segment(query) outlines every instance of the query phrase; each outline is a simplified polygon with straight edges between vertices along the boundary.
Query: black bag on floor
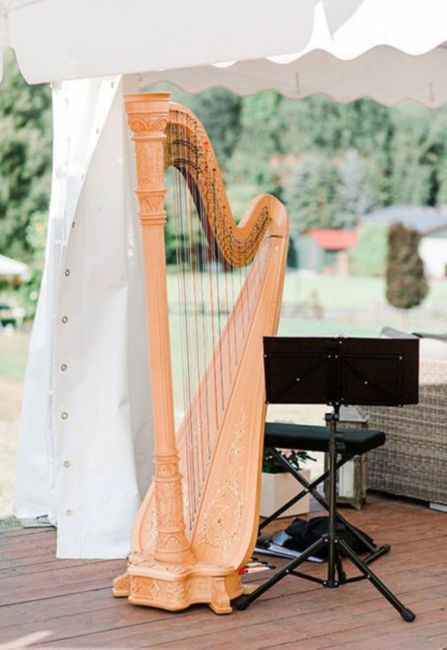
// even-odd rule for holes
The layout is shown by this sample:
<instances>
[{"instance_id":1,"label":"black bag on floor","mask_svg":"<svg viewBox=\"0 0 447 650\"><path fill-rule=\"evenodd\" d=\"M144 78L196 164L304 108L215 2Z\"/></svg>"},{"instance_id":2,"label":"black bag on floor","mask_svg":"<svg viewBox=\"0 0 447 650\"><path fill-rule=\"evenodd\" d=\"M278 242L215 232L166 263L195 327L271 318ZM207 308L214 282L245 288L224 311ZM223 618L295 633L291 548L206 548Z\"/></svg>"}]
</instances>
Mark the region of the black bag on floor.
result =
<instances>
[{"instance_id":1,"label":"black bag on floor","mask_svg":"<svg viewBox=\"0 0 447 650\"><path fill-rule=\"evenodd\" d=\"M308 521L297 518L286 528L285 532L289 535L289 539L284 542L284 547L302 552L319 539L323 535L328 533L329 518L326 516L319 516ZM337 521L337 533L356 553L360 555L369 551L368 547L341 522ZM327 560L328 554L328 550L327 546L322 546L314 556L322 559ZM353 526L353 528L372 544L373 542L372 538L359 529Z\"/></svg>"}]
</instances>

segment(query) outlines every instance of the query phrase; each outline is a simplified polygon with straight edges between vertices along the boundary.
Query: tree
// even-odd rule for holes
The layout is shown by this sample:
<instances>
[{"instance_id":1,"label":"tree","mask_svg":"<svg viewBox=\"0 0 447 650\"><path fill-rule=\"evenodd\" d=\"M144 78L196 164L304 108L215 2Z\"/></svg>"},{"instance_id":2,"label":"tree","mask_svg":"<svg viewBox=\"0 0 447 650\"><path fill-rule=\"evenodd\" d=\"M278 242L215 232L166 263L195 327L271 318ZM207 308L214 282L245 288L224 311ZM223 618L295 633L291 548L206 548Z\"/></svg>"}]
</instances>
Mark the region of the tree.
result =
<instances>
[{"instance_id":1,"label":"tree","mask_svg":"<svg viewBox=\"0 0 447 650\"><path fill-rule=\"evenodd\" d=\"M434 160L431 155L427 158L429 146L430 115L421 107L414 104L407 104L392 109L392 116L394 127L394 132L391 147L392 165L390 179L391 200L394 204L407 205L428 205L430 200L430 179L433 169Z\"/></svg>"},{"instance_id":2,"label":"tree","mask_svg":"<svg viewBox=\"0 0 447 650\"><path fill-rule=\"evenodd\" d=\"M29 262L34 258L33 241L29 231L30 224L45 221L48 208L50 184L51 156L51 93L48 85L29 86L22 77L10 52L5 60L5 78L0 87L0 140L2 144L0 151L0 252Z\"/></svg>"},{"instance_id":3,"label":"tree","mask_svg":"<svg viewBox=\"0 0 447 650\"><path fill-rule=\"evenodd\" d=\"M280 115L280 110L283 100L281 96L274 92L269 91L249 97L243 99L241 117L241 135L238 148L248 150L252 155L253 153L263 158L268 158L281 150L281 140L280 135L283 124Z\"/></svg>"},{"instance_id":4,"label":"tree","mask_svg":"<svg viewBox=\"0 0 447 650\"><path fill-rule=\"evenodd\" d=\"M252 198L261 193L270 193L281 199L283 190L281 183L279 161L280 145L279 141L280 127L278 112L282 99L277 93L267 92L252 97L244 98L242 105L239 137L231 158L228 163L226 176L231 204L238 219L243 216Z\"/></svg>"},{"instance_id":5,"label":"tree","mask_svg":"<svg viewBox=\"0 0 447 650\"><path fill-rule=\"evenodd\" d=\"M327 97L313 96L298 101L294 100L284 100L280 107L279 117L282 127L279 135L282 151L286 153L292 153L298 156L306 152L323 151L330 155L336 153L341 148L341 137L339 113L339 106Z\"/></svg>"},{"instance_id":6,"label":"tree","mask_svg":"<svg viewBox=\"0 0 447 650\"><path fill-rule=\"evenodd\" d=\"M360 217L370 210L373 204L372 190L368 179L366 175L363 163L356 149L348 149L344 157L340 170L340 181L337 190L337 196L336 209L337 219L344 227L349 228L356 226L359 221Z\"/></svg>"},{"instance_id":7,"label":"tree","mask_svg":"<svg viewBox=\"0 0 447 650\"><path fill-rule=\"evenodd\" d=\"M447 206L447 159L445 159L440 162L438 169L438 184L437 203L437 207L445 209Z\"/></svg>"},{"instance_id":8,"label":"tree","mask_svg":"<svg viewBox=\"0 0 447 650\"><path fill-rule=\"evenodd\" d=\"M386 280L387 285L386 294L387 299L390 304L401 309L409 309L420 304L428 294L428 285L424 274L423 263L418 252L420 237L416 231L401 224L397 224L390 227L388 237L388 246Z\"/></svg>"},{"instance_id":9,"label":"tree","mask_svg":"<svg viewBox=\"0 0 447 650\"><path fill-rule=\"evenodd\" d=\"M340 150L345 151L350 148L357 148L361 157L372 156L377 152L389 149L389 145L393 136L393 124L390 109L369 99L359 99L349 103L338 106L338 128L340 133L339 146Z\"/></svg>"},{"instance_id":10,"label":"tree","mask_svg":"<svg viewBox=\"0 0 447 650\"><path fill-rule=\"evenodd\" d=\"M378 223L371 223L367 221L362 223L358 230L358 240L356 244L350 251L350 271L353 275L368 276L384 276L386 270L388 227L386 224Z\"/></svg>"},{"instance_id":11,"label":"tree","mask_svg":"<svg viewBox=\"0 0 447 650\"><path fill-rule=\"evenodd\" d=\"M344 225L338 220L335 207L336 203L336 193L339 177L337 169L331 161L322 156L308 155L302 157L299 164L296 168L285 196L291 220L298 232L303 232L310 228L337 228Z\"/></svg>"},{"instance_id":12,"label":"tree","mask_svg":"<svg viewBox=\"0 0 447 650\"><path fill-rule=\"evenodd\" d=\"M240 132L240 123L242 104L241 98L222 88L215 88L196 95L192 96L189 103L192 109L204 126L210 138L221 166L225 168L238 140Z\"/></svg>"}]
</instances>

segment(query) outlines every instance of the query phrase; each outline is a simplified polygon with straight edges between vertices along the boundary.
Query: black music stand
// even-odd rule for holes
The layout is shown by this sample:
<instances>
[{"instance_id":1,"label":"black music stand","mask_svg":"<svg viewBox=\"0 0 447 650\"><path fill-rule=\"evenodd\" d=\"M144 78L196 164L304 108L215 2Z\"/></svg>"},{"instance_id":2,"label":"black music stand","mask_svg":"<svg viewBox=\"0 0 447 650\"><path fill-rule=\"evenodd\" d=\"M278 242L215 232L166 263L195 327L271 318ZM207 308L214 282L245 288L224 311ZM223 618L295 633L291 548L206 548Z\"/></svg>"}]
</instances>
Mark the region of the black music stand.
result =
<instances>
[{"instance_id":1,"label":"black music stand","mask_svg":"<svg viewBox=\"0 0 447 650\"><path fill-rule=\"evenodd\" d=\"M418 403L419 343L418 339L391 339L324 337L296 337L292 338L266 337L264 341L264 357L267 403L297 404L326 403L332 407L332 412L325 415L329 436L329 511L328 532L251 593L239 597L234 603L237 609L244 609L262 594L287 575L293 575L317 582L327 588L336 588L342 584L367 579L382 594L407 622L415 620L415 614L403 605L369 568L366 564L337 533L336 522L336 490L337 454L344 451L343 433L336 429L341 405L366 405L399 406ZM323 580L297 571L297 567L314 554L324 545L328 545L327 579ZM347 578L343 570L341 550L360 571L361 575Z\"/></svg>"}]
</instances>

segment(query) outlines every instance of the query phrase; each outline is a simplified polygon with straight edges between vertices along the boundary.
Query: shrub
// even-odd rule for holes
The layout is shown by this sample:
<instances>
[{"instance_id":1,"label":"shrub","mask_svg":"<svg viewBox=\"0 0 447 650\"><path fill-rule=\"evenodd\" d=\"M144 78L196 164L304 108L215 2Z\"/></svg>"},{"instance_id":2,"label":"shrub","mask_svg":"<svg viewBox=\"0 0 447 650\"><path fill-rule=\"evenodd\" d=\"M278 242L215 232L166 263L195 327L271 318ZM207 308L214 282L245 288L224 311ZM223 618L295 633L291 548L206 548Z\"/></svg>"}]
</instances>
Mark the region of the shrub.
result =
<instances>
[{"instance_id":1,"label":"shrub","mask_svg":"<svg viewBox=\"0 0 447 650\"><path fill-rule=\"evenodd\" d=\"M386 277L386 298L391 305L401 309L409 309L418 305L423 301L428 292L428 285L424 274L423 263L418 251L420 237L417 231L408 228L401 224L397 224L390 227L388 235L388 247Z\"/></svg>"}]
</instances>

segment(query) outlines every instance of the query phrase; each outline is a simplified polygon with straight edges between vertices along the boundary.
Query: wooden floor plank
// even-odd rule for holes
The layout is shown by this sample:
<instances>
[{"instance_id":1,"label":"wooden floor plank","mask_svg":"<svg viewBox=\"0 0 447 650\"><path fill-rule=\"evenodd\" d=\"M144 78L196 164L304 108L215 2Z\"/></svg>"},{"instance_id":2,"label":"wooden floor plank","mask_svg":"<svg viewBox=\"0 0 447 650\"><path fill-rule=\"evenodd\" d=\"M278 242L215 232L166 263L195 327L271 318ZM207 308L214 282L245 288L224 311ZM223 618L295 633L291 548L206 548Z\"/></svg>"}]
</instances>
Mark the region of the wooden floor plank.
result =
<instances>
[{"instance_id":1,"label":"wooden floor plank","mask_svg":"<svg viewBox=\"0 0 447 650\"><path fill-rule=\"evenodd\" d=\"M112 579L126 567L123 560L101 561L55 560L55 531L50 529L17 529L0 533L0 649L29 646L69 648L176 648L198 650L211 648L232 650L269 648L318 650L342 648L439 650L447 645L447 515L410 504L375 497L362 512L343 510L347 518L373 536L375 540L392 544L391 553L381 558L371 567L406 605L417 611L417 621L408 625L371 585L364 581L329 590L295 577L288 577L244 612L235 612L230 616L216 616L205 606L197 606L179 614L128 605L125 599L114 599L110 589ZM306 571L314 575L324 575L327 566L306 563ZM254 574L248 580L257 582L268 574ZM347 572L355 572L346 561Z\"/></svg>"}]
</instances>

